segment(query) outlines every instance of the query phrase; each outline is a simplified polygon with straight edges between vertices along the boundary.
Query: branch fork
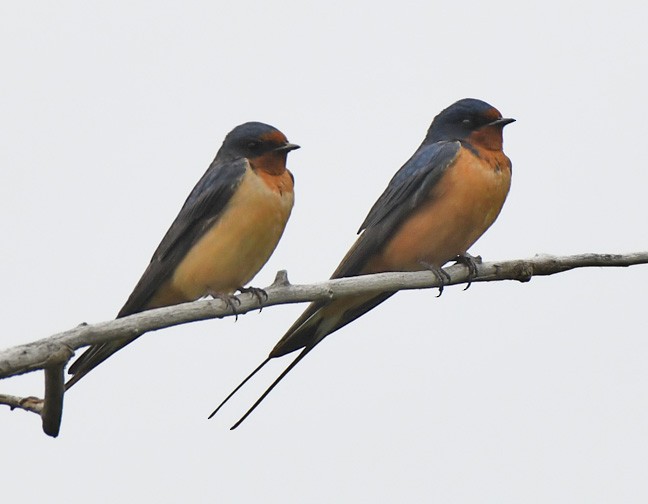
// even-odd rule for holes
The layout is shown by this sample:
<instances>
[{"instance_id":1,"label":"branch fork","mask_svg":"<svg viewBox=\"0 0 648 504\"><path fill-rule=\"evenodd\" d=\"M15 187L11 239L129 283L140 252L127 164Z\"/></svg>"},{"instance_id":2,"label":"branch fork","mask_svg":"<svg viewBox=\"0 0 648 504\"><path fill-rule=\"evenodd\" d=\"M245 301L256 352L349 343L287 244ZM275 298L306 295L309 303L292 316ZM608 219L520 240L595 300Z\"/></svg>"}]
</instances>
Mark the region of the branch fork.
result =
<instances>
[{"instance_id":1,"label":"branch fork","mask_svg":"<svg viewBox=\"0 0 648 504\"><path fill-rule=\"evenodd\" d=\"M512 280L527 282L534 276L544 276L584 267L624 267L648 263L648 252L624 254L584 254L568 256L540 255L528 259L482 263L476 264L477 275L472 275L465 264L456 264L442 269L449 278L443 282L431 271L386 273L328 280L321 283L295 286L289 282L287 272L283 270L278 272L272 284L264 290L268 297L263 299L251 292L238 295L236 308L220 299L205 299L173 306L150 310L122 318L95 324L83 323L74 328L46 338L0 351L0 379L43 369L45 376L45 399L0 394L0 404L41 415L44 433L54 437L58 435L61 421L64 392L64 370L77 349L87 346L121 339L130 336L195 321L241 315L253 310L275 305L329 300L339 297L375 292L395 292L399 290L422 289L466 283Z\"/></svg>"}]
</instances>

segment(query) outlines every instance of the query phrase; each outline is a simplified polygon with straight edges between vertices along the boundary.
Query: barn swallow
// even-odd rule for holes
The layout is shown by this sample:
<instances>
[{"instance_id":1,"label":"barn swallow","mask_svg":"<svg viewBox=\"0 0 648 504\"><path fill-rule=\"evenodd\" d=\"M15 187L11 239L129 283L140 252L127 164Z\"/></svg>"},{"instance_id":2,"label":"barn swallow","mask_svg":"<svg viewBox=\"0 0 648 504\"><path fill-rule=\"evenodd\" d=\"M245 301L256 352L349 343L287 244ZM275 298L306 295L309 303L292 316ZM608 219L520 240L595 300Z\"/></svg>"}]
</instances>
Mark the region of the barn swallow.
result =
<instances>
[{"instance_id":1,"label":"barn swallow","mask_svg":"<svg viewBox=\"0 0 648 504\"><path fill-rule=\"evenodd\" d=\"M336 278L395 271L415 271L431 269L439 275L442 266L452 260L470 261L466 252L493 223L499 214L509 191L511 178L511 162L503 152L503 127L515 120L502 117L499 111L485 102L474 99L462 99L440 112L434 119L421 145L407 162L397 172L372 208L358 231L360 235L331 277ZM232 428L236 428L303 357L327 336L364 314L392 296L395 292L382 292L340 298L327 302L313 302L283 336L267 357L216 409L210 417L257 372L272 359L302 349L300 353L248 411Z\"/></svg>"},{"instance_id":2,"label":"barn swallow","mask_svg":"<svg viewBox=\"0 0 648 504\"><path fill-rule=\"evenodd\" d=\"M274 127L258 122L248 122L233 129L226 137L214 160L189 195L179 213L154 253L150 263L116 318L123 317L149 309L192 301L207 295L226 298L247 284L268 260L282 235L293 206L294 199L292 174L286 167L287 153L300 147L287 141L286 136ZM99 364L139 336L135 335L124 340L91 346L70 367L68 372L74 375L66 384L67 389Z\"/></svg>"}]
</instances>

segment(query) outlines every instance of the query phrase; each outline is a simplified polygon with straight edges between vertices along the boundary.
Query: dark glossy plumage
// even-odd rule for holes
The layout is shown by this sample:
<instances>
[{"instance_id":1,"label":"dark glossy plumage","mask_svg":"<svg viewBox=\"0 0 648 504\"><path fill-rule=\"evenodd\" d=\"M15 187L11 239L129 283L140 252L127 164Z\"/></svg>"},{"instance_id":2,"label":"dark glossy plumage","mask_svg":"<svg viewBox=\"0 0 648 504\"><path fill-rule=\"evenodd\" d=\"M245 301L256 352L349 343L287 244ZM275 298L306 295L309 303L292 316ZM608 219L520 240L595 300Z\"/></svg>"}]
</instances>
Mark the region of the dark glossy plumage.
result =
<instances>
[{"instance_id":1,"label":"dark glossy plumage","mask_svg":"<svg viewBox=\"0 0 648 504\"><path fill-rule=\"evenodd\" d=\"M455 170L463 153L464 162L480 167L467 170L492 170L493 160L483 158L480 149L496 152L506 169L510 180L510 162L501 151L501 128L513 119L502 119L500 113L488 103L474 99L464 99L456 102L439 113L434 119L421 145L407 162L400 168L371 209L359 229L361 234L333 274L332 279L388 270L373 263L399 235L403 241L402 231L408 222L420 222L424 218L443 225L454 234L454 212L452 203L443 207L448 215L439 215L424 209L434 208L438 198L452 198L452 194L437 194L436 188L449 170ZM221 403L214 413L252 376L271 359L302 349L300 353L234 427L246 418L288 372L324 338L378 305L391 296L392 292L384 292L371 296L342 298L328 302L312 302L270 352L269 357ZM456 229L467 236L480 235L490 224L479 223L480 217L474 225L476 229ZM414 247L429 245L434 236L421 236L421 245L417 244L418 236L398 243L412 243ZM468 207L482 204L471 202L471 190L458 192ZM447 262L453 256L431 257L430 264ZM489 191L476 183L475 202L480 201L479 190ZM422 250L423 258L418 265L423 269L426 256ZM505 181L502 187L505 198L508 187ZM455 256L466 250L455 250ZM500 208L487 209L498 213ZM485 196L483 201L488 201L490 196ZM461 216L456 222L463 222Z\"/></svg>"},{"instance_id":2,"label":"dark glossy plumage","mask_svg":"<svg viewBox=\"0 0 648 504\"><path fill-rule=\"evenodd\" d=\"M220 217L239 186L249 165L249 161L272 151L291 150L298 147L288 143L282 133L272 126L258 122L248 122L233 129L225 138L214 160L190 193L177 216L154 253L148 266L126 302L116 317L123 317L151 308L150 303L158 291L173 274L177 267L195 244L214 224ZM91 346L70 367L68 372L75 375L65 386L69 387L84 375L114 353L138 337L137 335L127 340Z\"/></svg>"}]
</instances>

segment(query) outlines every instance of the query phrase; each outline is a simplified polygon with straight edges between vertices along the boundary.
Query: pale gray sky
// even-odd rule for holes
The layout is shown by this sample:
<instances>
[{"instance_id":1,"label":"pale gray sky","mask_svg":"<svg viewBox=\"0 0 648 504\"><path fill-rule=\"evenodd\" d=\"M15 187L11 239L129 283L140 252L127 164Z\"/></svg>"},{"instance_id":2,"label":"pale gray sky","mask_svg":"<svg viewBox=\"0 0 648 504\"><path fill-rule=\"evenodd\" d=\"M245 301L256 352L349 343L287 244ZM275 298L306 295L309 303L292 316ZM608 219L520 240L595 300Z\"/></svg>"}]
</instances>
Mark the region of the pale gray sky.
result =
<instances>
[{"instance_id":1,"label":"pale gray sky","mask_svg":"<svg viewBox=\"0 0 648 504\"><path fill-rule=\"evenodd\" d=\"M292 282L303 283L326 279L355 238L355 231L391 177L419 144L434 114L461 97L482 98L518 121L505 129L505 150L515 165L512 190L498 222L472 250L488 260L531 256L536 253L623 252L648 249L645 152L648 75L646 6L640 2L381 2L344 1L313 4L302 2L3 2L0 6L0 205L3 347L41 338L81 323L111 319L122 305L188 193L209 164L227 132L245 120L272 123L304 148L290 155L289 165L296 178L296 206L281 244L252 285L267 286L278 269L288 269ZM448 289L438 300L435 291L404 292L331 337L307 357L239 430L227 430L287 361L277 362L209 422L207 414L267 353L304 307L272 308L240 318L194 324L147 335L90 374L67 395L61 436L55 440L42 435L37 416L0 407L3 480L11 483L2 500L66 502L441 502L446 503L645 502L648 497L648 350L645 295L648 267L625 270L585 270L531 281ZM0 382L2 393L41 394L41 374Z\"/></svg>"}]
</instances>

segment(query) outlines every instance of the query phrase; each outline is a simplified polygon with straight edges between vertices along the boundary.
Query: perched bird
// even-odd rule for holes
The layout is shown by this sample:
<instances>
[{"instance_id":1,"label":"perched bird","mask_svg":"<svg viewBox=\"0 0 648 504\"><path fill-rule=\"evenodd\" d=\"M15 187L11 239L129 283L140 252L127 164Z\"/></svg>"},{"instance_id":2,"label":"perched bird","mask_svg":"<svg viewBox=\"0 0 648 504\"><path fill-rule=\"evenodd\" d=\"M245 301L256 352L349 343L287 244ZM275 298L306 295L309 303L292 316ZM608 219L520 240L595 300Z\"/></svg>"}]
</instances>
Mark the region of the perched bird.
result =
<instances>
[{"instance_id":1,"label":"perched bird","mask_svg":"<svg viewBox=\"0 0 648 504\"><path fill-rule=\"evenodd\" d=\"M293 177L286 167L287 153L300 147L287 141L286 136L274 127L258 122L248 122L233 129L226 137L214 160L189 195L182 208L153 255L150 263L116 318L122 317L150 309L192 301L207 295L228 299L236 290L245 291L244 287L269 259L283 232L294 203ZM68 372L74 375L66 384L67 389L100 363L138 337L137 335L123 340L90 346L70 367Z\"/></svg>"},{"instance_id":2,"label":"perched bird","mask_svg":"<svg viewBox=\"0 0 648 504\"><path fill-rule=\"evenodd\" d=\"M508 194L511 178L511 162L503 152L503 127L515 120L503 117L497 109L478 99L462 99L440 112L434 119L422 144L396 174L372 208L358 231L360 235L333 274L332 278L348 277L382 272L432 270L442 279L441 267L450 260L461 260L476 268L466 252L497 218ZM394 291L339 298L329 302L313 302L274 347L267 358L215 409L210 418L258 371L272 359L302 349L297 357L238 422L232 428L237 427L298 362L328 335L356 319L392 296Z\"/></svg>"}]
</instances>

